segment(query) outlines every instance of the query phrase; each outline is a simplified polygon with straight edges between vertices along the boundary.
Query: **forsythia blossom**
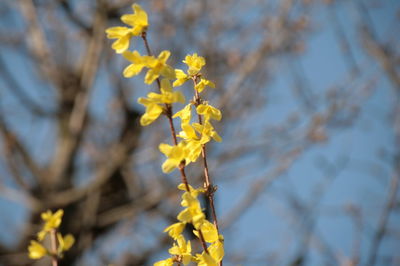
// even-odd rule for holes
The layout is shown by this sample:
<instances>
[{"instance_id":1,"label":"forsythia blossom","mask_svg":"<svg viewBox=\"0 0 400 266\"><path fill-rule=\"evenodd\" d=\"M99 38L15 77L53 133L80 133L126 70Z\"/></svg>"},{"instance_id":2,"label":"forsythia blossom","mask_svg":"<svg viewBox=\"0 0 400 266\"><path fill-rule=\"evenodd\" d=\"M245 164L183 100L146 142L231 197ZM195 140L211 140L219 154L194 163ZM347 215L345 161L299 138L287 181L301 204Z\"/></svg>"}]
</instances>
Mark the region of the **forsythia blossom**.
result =
<instances>
[{"instance_id":1,"label":"forsythia blossom","mask_svg":"<svg viewBox=\"0 0 400 266\"><path fill-rule=\"evenodd\" d=\"M132 7L134 11L134 14L130 14L122 16L121 19L125 24L132 26L132 28L124 27L113 27L106 30L107 38L112 39L118 39L113 43L112 48L118 53L122 53L129 48L130 40L132 36L138 36L145 32L148 26L148 20L147 13L137 4L133 4Z\"/></svg>"}]
</instances>

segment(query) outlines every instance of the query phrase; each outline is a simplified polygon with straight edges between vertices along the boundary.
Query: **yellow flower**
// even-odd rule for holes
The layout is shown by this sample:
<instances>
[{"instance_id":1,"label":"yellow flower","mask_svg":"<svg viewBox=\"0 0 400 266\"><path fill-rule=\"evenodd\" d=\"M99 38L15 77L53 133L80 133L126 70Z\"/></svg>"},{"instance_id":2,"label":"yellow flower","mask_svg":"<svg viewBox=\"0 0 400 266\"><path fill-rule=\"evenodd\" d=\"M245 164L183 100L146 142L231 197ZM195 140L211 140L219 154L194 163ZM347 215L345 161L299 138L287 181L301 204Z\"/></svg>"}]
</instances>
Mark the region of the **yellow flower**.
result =
<instances>
[{"instance_id":1,"label":"yellow flower","mask_svg":"<svg viewBox=\"0 0 400 266\"><path fill-rule=\"evenodd\" d=\"M185 74L183 70L177 69L175 69L175 74L177 79L178 80L174 81L173 86L175 87L180 86L186 82L186 81L190 79L190 77L186 74Z\"/></svg>"},{"instance_id":2,"label":"yellow flower","mask_svg":"<svg viewBox=\"0 0 400 266\"><path fill-rule=\"evenodd\" d=\"M29 257L32 259L39 259L46 255L47 253L47 251L45 247L38 242L33 240L32 240L28 248L29 253Z\"/></svg>"},{"instance_id":3,"label":"yellow flower","mask_svg":"<svg viewBox=\"0 0 400 266\"><path fill-rule=\"evenodd\" d=\"M161 82L161 93L156 93L152 92L148 93L147 98L139 97L138 102L146 107L146 112L141 116L140 122L142 126L146 126L150 124L156 120L160 115L163 111L163 107L159 104L171 104L177 102L184 103L185 101L184 95L179 91L173 91L170 83L168 79L163 79Z\"/></svg>"},{"instance_id":4,"label":"yellow flower","mask_svg":"<svg viewBox=\"0 0 400 266\"><path fill-rule=\"evenodd\" d=\"M123 74L124 78L129 78L133 76L138 75L144 67L147 67L152 64L156 60L154 57L150 56L141 56L139 52L137 51L132 52L128 51L124 51L122 55L126 59L132 63L124 69Z\"/></svg>"},{"instance_id":5,"label":"yellow flower","mask_svg":"<svg viewBox=\"0 0 400 266\"><path fill-rule=\"evenodd\" d=\"M192 76L198 74L203 66L206 64L205 61L206 60L202 57L197 55L197 53L192 54L194 55L187 55L183 61L183 63L187 64L189 68L188 70L188 74Z\"/></svg>"},{"instance_id":6,"label":"yellow flower","mask_svg":"<svg viewBox=\"0 0 400 266\"><path fill-rule=\"evenodd\" d=\"M215 84L209 80L201 78L199 83L196 84L195 88L199 93L203 91L206 86L213 88L215 88Z\"/></svg>"},{"instance_id":7,"label":"yellow flower","mask_svg":"<svg viewBox=\"0 0 400 266\"><path fill-rule=\"evenodd\" d=\"M122 53L128 49L129 48L130 38L131 38L133 34L133 30L129 28L125 27L111 27L106 30L108 40L109 39L117 39L112 45L112 49L113 49L118 53Z\"/></svg>"},{"instance_id":8,"label":"yellow flower","mask_svg":"<svg viewBox=\"0 0 400 266\"><path fill-rule=\"evenodd\" d=\"M138 36L145 32L148 26L148 20L146 12L137 4L133 4L132 7L135 13L133 14L122 15L121 20L126 24L132 26L132 28L124 27L113 27L106 29L107 38L112 39L118 39L112 44L112 48L118 53L123 53L129 48L130 40L132 36Z\"/></svg>"},{"instance_id":9,"label":"yellow flower","mask_svg":"<svg viewBox=\"0 0 400 266\"><path fill-rule=\"evenodd\" d=\"M45 221L45 223L42 229L38 234L38 238L40 241L44 239L45 235L53 229L55 229L59 227L61 223L63 214L63 210L61 209L54 213L54 214L49 210L41 214L41 218Z\"/></svg>"},{"instance_id":10,"label":"yellow flower","mask_svg":"<svg viewBox=\"0 0 400 266\"><path fill-rule=\"evenodd\" d=\"M173 68L166 64L166 62L168 59L170 55L170 51L164 50L159 55L157 59L150 61L147 67L149 67L150 68L145 77L145 82L146 84L150 84L155 80L161 75L169 79L175 79L175 72Z\"/></svg>"},{"instance_id":11,"label":"yellow flower","mask_svg":"<svg viewBox=\"0 0 400 266\"><path fill-rule=\"evenodd\" d=\"M174 115L173 114L173 118L180 117L181 119L182 124L186 124L190 122L191 118L191 104L188 104L182 109Z\"/></svg>"},{"instance_id":12,"label":"yellow flower","mask_svg":"<svg viewBox=\"0 0 400 266\"><path fill-rule=\"evenodd\" d=\"M162 103L171 104L177 102L183 103L185 102L185 98L181 91L177 91L173 92L172 89L170 82L168 79L163 79L161 82L161 94L155 93L153 92L148 94L148 98L157 103Z\"/></svg>"},{"instance_id":13,"label":"yellow flower","mask_svg":"<svg viewBox=\"0 0 400 266\"><path fill-rule=\"evenodd\" d=\"M186 156L186 152L183 146L182 142L176 146L172 146L167 144L161 143L159 146L159 150L167 156L167 160L163 163L162 168L163 173L168 173L172 171L181 164L184 160Z\"/></svg>"},{"instance_id":14,"label":"yellow flower","mask_svg":"<svg viewBox=\"0 0 400 266\"><path fill-rule=\"evenodd\" d=\"M195 162L200 155L202 148L202 144L203 144L209 141L209 136L207 140L207 136L203 137L200 139L197 135L194 128L191 125L183 123L181 126L183 130L179 132L177 136L184 139L185 141L185 148L187 151L187 156L186 158L187 162Z\"/></svg>"},{"instance_id":15,"label":"yellow flower","mask_svg":"<svg viewBox=\"0 0 400 266\"><path fill-rule=\"evenodd\" d=\"M168 233L172 238L177 239L181 234L185 227L185 223L179 222L174 224L173 224L167 227L164 231L164 232L168 232Z\"/></svg>"},{"instance_id":16,"label":"yellow flower","mask_svg":"<svg viewBox=\"0 0 400 266\"><path fill-rule=\"evenodd\" d=\"M183 264L186 265L190 263L192 257L191 252L191 246L190 241L186 242L185 238L181 235L176 239L178 245L177 245L174 243L173 247L169 249L169 253L173 255L177 255L180 256L181 259Z\"/></svg>"},{"instance_id":17,"label":"yellow flower","mask_svg":"<svg viewBox=\"0 0 400 266\"><path fill-rule=\"evenodd\" d=\"M62 233L57 233L58 245L58 252L61 253L70 249L74 243L75 241L74 237L70 234L68 234L63 237L61 234Z\"/></svg>"},{"instance_id":18,"label":"yellow flower","mask_svg":"<svg viewBox=\"0 0 400 266\"><path fill-rule=\"evenodd\" d=\"M122 16L121 19L124 23L133 27L132 32L133 36L138 36L140 35L147 30L148 25L148 17L146 12L142 9L140 5L136 4L132 4L132 8L134 12L133 14L127 14Z\"/></svg>"},{"instance_id":19,"label":"yellow flower","mask_svg":"<svg viewBox=\"0 0 400 266\"><path fill-rule=\"evenodd\" d=\"M214 224L213 224L207 220L204 220L200 227L199 228L201 231L205 241L209 243L212 243L218 240L219 238L218 232ZM199 239L200 237L199 232L196 230L194 230L193 232Z\"/></svg>"},{"instance_id":20,"label":"yellow flower","mask_svg":"<svg viewBox=\"0 0 400 266\"><path fill-rule=\"evenodd\" d=\"M213 244L209 246L208 250L212 258L213 258L218 262L219 262L223 259L224 255L224 248L223 243L219 240L213 243ZM221 235L220 237L222 237Z\"/></svg>"},{"instance_id":21,"label":"yellow flower","mask_svg":"<svg viewBox=\"0 0 400 266\"><path fill-rule=\"evenodd\" d=\"M214 129L210 122L207 121L207 118L204 124L194 123L192 124L195 130L201 134L201 143L203 144L207 143L210 139L210 137L214 139L215 141L220 142L222 141L222 139L219 135Z\"/></svg>"},{"instance_id":22,"label":"yellow flower","mask_svg":"<svg viewBox=\"0 0 400 266\"><path fill-rule=\"evenodd\" d=\"M207 121L210 119L219 120L217 121L221 120L222 116L221 111L218 109L210 105L207 104L209 103L204 103L206 104L202 104L198 105L196 109L198 114L202 115L204 116L206 121Z\"/></svg>"},{"instance_id":23,"label":"yellow flower","mask_svg":"<svg viewBox=\"0 0 400 266\"><path fill-rule=\"evenodd\" d=\"M156 120L160 115L163 111L163 108L157 104L157 103L150 99L139 97L138 102L146 107L146 111L145 112L142 116L140 120L140 124L143 126L146 126L150 124Z\"/></svg>"},{"instance_id":24,"label":"yellow flower","mask_svg":"<svg viewBox=\"0 0 400 266\"><path fill-rule=\"evenodd\" d=\"M210 255L205 252L201 253L203 254L196 254L197 265L200 266L218 266L218 264L216 260Z\"/></svg>"},{"instance_id":25,"label":"yellow flower","mask_svg":"<svg viewBox=\"0 0 400 266\"><path fill-rule=\"evenodd\" d=\"M172 258L169 258L161 261L157 261L159 262L154 263L154 266L173 266L174 262Z\"/></svg>"},{"instance_id":26,"label":"yellow flower","mask_svg":"<svg viewBox=\"0 0 400 266\"><path fill-rule=\"evenodd\" d=\"M195 228L198 229L204 221L205 217L204 213L202 211L201 206L199 200L190 193L186 192L182 195L182 199L181 204L184 207L188 207L179 213L177 217L179 221L187 223L192 223Z\"/></svg>"}]
</instances>

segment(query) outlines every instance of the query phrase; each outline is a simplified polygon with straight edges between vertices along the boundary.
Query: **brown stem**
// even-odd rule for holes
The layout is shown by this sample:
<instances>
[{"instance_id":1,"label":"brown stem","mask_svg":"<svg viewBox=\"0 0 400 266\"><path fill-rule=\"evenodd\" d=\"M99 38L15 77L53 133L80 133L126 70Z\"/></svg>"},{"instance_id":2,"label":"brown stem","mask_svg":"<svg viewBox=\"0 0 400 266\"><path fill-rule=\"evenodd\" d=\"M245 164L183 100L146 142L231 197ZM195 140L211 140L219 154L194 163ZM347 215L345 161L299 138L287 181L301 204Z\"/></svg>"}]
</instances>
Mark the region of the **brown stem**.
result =
<instances>
[{"instance_id":1,"label":"brown stem","mask_svg":"<svg viewBox=\"0 0 400 266\"><path fill-rule=\"evenodd\" d=\"M165 104L165 113L168 119L169 124L172 138L173 140L174 145L178 145L178 143L176 135L176 131L173 123L172 114L173 114L172 109L172 105L168 104ZM189 193L190 192L190 188L187 179L185 171L185 165L186 164L182 163L179 167L182 183L185 184L186 189ZM152 54L147 38L146 32L143 32L141 36L144 42L147 52L148 56L152 56ZM159 78L156 79L157 83L157 86L159 91L161 91L161 84Z\"/></svg>"},{"instance_id":2,"label":"brown stem","mask_svg":"<svg viewBox=\"0 0 400 266\"><path fill-rule=\"evenodd\" d=\"M215 190L213 185L212 184L211 178L209 172L207 160L206 149L205 143L202 147L201 154L202 154L204 169L205 183L207 194L210 204L210 206L212 213L214 225L215 225L218 232L219 234L219 228L218 223L215 206L214 203L214 194ZM201 103L201 99L199 94L197 90L195 88L197 84L197 78L199 77L194 77L193 79L195 95L195 103L196 107ZM199 124L203 124L201 115L198 114L198 118Z\"/></svg>"},{"instance_id":3,"label":"brown stem","mask_svg":"<svg viewBox=\"0 0 400 266\"><path fill-rule=\"evenodd\" d=\"M52 261L52 266L58 266L57 249L57 243L56 230L54 229L53 228L50 232L51 249L52 257L51 255Z\"/></svg>"},{"instance_id":4,"label":"brown stem","mask_svg":"<svg viewBox=\"0 0 400 266\"><path fill-rule=\"evenodd\" d=\"M202 244L202 246L204 250L207 254L209 253L207 247L202 231L200 229L198 230L200 239Z\"/></svg>"},{"instance_id":5,"label":"brown stem","mask_svg":"<svg viewBox=\"0 0 400 266\"><path fill-rule=\"evenodd\" d=\"M217 217L216 213L216 209L214 203L214 195L215 189L213 185L212 184L211 178L209 172L207 160L206 149L206 147L204 143L202 146L201 152L203 160L204 170L205 183L207 194L209 201L213 219L213 222L217 230L217 231L219 235L219 229ZM195 106L197 107L202 101L198 92L195 87L196 87L199 76L196 76L192 78L194 84L195 100ZM199 114L198 113L198 118L199 124L203 124L201 115ZM219 263L220 266L224 265L223 264L222 259ZM200 235L201 237L201 233L200 231Z\"/></svg>"},{"instance_id":6,"label":"brown stem","mask_svg":"<svg viewBox=\"0 0 400 266\"><path fill-rule=\"evenodd\" d=\"M178 145L177 137L176 136L176 131L173 122L172 116L173 114L172 109L172 105L168 104L165 104L165 109L166 109L165 113L168 119L171 133L174 145ZM190 188L187 179L185 172L185 164L183 161L179 166L179 170L181 175L182 183L184 183L187 191L190 192ZM152 56L152 53L147 39L146 32L143 32L141 36L144 42L147 51L147 55ZM207 245L200 229L199 231L200 241L205 252L208 253ZM161 84L159 78L156 79L158 89L161 93ZM213 215L215 215L215 210L213 210ZM213 205L213 201L209 201L212 202L212 207ZM207 169L207 175L208 173L208 167ZM220 265L222 265L221 262ZM218 230L218 225L217 228Z\"/></svg>"}]
</instances>

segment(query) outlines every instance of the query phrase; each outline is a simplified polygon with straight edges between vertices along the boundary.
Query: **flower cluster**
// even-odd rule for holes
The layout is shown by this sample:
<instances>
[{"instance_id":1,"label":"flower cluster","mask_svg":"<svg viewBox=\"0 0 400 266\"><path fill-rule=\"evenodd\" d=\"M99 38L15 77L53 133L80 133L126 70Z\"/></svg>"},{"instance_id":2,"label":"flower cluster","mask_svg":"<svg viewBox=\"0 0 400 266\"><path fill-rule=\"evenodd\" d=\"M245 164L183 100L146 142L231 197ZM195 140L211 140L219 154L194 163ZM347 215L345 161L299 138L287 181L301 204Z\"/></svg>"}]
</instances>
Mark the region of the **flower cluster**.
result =
<instances>
[{"instance_id":1,"label":"flower cluster","mask_svg":"<svg viewBox=\"0 0 400 266\"><path fill-rule=\"evenodd\" d=\"M146 97L139 98L137 102L145 106L145 112L141 117L140 122L141 126L147 126L154 122L163 114L168 118L172 132L173 144L161 143L158 148L167 158L162 165L162 172L169 173L178 168L181 173L182 183L177 187L184 191L181 204L184 209L177 216L178 222L169 226L165 230L174 240L174 245L168 250L172 257L154 264L158 266L171 265L175 263L186 265L193 261L199 265L217 265L221 262L224 255L223 242L223 236L219 234L215 216L213 224L207 220L197 196L203 194L208 197L212 197L213 190L210 180L206 180L204 189L195 189L188 184L184 170L186 166L202 157L207 173L205 151L205 145L212 140L219 142L223 141L212 124L213 120L219 121L222 117L221 111L202 99L200 95L206 87L215 88L215 84L209 80L205 79L201 71L206 64L205 59L197 54L187 55L183 61L187 66L187 71L172 68L167 62L171 54L168 50L162 51L157 57L152 55L147 41L146 32L149 26L147 13L139 5L133 4L133 14L121 16L121 20L131 27L113 27L106 30L108 39L117 39L111 47L131 63L123 71L123 77L129 78L138 75L143 69L148 70L143 81L147 84L151 84L157 80L158 92L149 92ZM203 248L202 253L192 253L191 243L185 239L183 232L187 224L192 224L194 228L194 233L202 244ZM130 41L133 36L138 36L142 37L147 51L147 55L141 55L138 50L129 51ZM194 100L187 102L182 92L173 89L182 85L188 81L193 81ZM172 108L175 103L186 104L179 112L173 113ZM181 131L175 134L174 119L180 121ZM192 122L192 118L198 119Z\"/></svg>"},{"instance_id":2,"label":"flower cluster","mask_svg":"<svg viewBox=\"0 0 400 266\"><path fill-rule=\"evenodd\" d=\"M63 210L59 209L57 212L53 213L49 210L41 214L41 219L45 222L43 226L41 231L37 235L37 241L32 239L28 248L29 254L30 259L39 259L47 255L56 258L62 258L64 252L70 249L74 243L74 237L70 234L63 236L57 230L62 222ZM42 243L48 235L54 238L53 246L48 250Z\"/></svg>"},{"instance_id":3,"label":"flower cluster","mask_svg":"<svg viewBox=\"0 0 400 266\"><path fill-rule=\"evenodd\" d=\"M207 192L203 188L195 189L189 185L189 193L186 189L186 187L182 182L178 187L178 189L185 191L182 196L181 206L185 208L178 214L177 218L179 222L172 224L163 231L168 233L174 240L173 247L169 249L169 252L173 257L160 261L154 264L156 266L171 266L175 262L183 263L185 266L191 262L195 262L199 265L204 266L217 266L224 256L223 241L223 236L219 234L215 225L207 220L202 210L201 205L198 199L199 194ZM193 232L202 241L211 244L202 253L192 254L191 244L190 241L186 241L182 234L187 224L192 224L195 229Z\"/></svg>"}]
</instances>

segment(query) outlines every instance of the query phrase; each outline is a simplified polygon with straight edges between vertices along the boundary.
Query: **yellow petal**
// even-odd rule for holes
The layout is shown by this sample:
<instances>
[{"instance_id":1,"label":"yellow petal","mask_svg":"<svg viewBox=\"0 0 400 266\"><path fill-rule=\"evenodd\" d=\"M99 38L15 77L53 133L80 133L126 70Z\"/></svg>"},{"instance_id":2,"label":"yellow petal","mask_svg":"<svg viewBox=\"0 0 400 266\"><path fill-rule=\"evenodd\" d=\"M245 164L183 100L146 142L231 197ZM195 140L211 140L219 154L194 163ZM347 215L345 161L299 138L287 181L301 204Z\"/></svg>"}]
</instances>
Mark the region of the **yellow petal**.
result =
<instances>
[{"instance_id":1,"label":"yellow petal","mask_svg":"<svg viewBox=\"0 0 400 266\"><path fill-rule=\"evenodd\" d=\"M112 50L113 48L116 52L117 53L122 53L128 49L130 41L130 35L125 35L115 41L112 45Z\"/></svg>"},{"instance_id":2,"label":"yellow petal","mask_svg":"<svg viewBox=\"0 0 400 266\"><path fill-rule=\"evenodd\" d=\"M179 234L180 236L185 227L185 223L179 222L174 224L173 224L167 227L164 231L164 232L168 232L168 233L171 237L175 239L178 238Z\"/></svg>"},{"instance_id":3,"label":"yellow petal","mask_svg":"<svg viewBox=\"0 0 400 266\"><path fill-rule=\"evenodd\" d=\"M155 264L154 262L154 266L173 266L174 263L172 259L170 258L168 258L168 259L156 262Z\"/></svg>"},{"instance_id":4,"label":"yellow petal","mask_svg":"<svg viewBox=\"0 0 400 266\"><path fill-rule=\"evenodd\" d=\"M173 146L163 143L162 142L159 146L159 150L164 154L167 156L170 154L173 147Z\"/></svg>"},{"instance_id":5,"label":"yellow petal","mask_svg":"<svg viewBox=\"0 0 400 266\"><path fill-rule=\"evenodd\" d=\"M217 241L211 245L208 250L211 256L218 262L219 262L223 259L224 255L224 247L222 242L221 241Z\"/></svg>"},{"instance_id":6,"label":"yellow petal","mask_svg":"<svg viewBox=\"0 0 400 266\"><path fill-rule=\"evenodd\" d=\"M118 39L125 35L129 34L130 30L129 28L125 27L111 27L106 30L107 38L110 39Z\"/></svg>"},{"instance_id":7,"label":"yellow petal","mask_svg":"<svg viewBox=\"0 0 400 266\"><path fill-rule=\"evenodd\" d=\"M163 111L162 107L156 104L149 104L147 106L145 114L143 114L140 120L140 122L142 126L146 126L150 124L156 120L160 115Z\"/></svg>"},{"instance_id":8,"label":"yellow petal","mask_svg":"<svg viewBox=\"0 0 400 266\"><path fill-rule=\"evenodd\" d=\"M131 77L139 74L143 68L144 67L143 65L131 64L125 68L123 72L123 76L126 78L130 78Z\"/></svg>"},{"instance_id":9,"label":"yellow petal","mask_svg":"<svg viewBox=\"0 0 400 266\"><path fill-rule=\"evenodd\" d=\"M145 81L143 81L147 84L150 84L159 77L159 74L154 71L153 69L149 69L145 77Z\"/></svg>"},{"instance_id":10,"label":"yellow petal","mask_svg":"<svg viewBox=\"0 0 400 266\"><path fill-rule=\"evenodd\" d=\"M164 50L159 54L158 59L159 60L164 63L167 61L170 55L170 51L166 50Z\"/></svg>"},{"instance_id":11,"label":"yellow petal","mask_svg":"<svg viewBox=\"0 0 400 266\"><path fill-rule=\"evenodd\" d=\"M165 78L161 80L161 89L168 92L172 92L173 90L170 82L169 79Z\"/></svg>"},{"instance_id":12,"label":"yellow petal","mask_svg":"<svg viewBox=\"0 0 400 266\"><path fill-rule=\"evenodd\" d=\"M162 165L162 169L163 173L169 173L173 171L177 166L175 161L170 159L167 159Z\"/></svg>"},{"instance_id":13,"label":"yellow petal","mask_svg":"<svg viewBox=\"0 0 400 266\"><path fill-rule=\"evenodd\" d=\"M172 80L176 78L174 69L170 66L166 65L161 69L160 73L162 73L160 74L167 78Z\"/></svg>"},{"instance_id":14,"label":"yellow petal","mask_svg":"<svg viewBox=\"0 0 400 266\"><path fill-rule=\"evenodd\" d=\"M28 245L29 257L32 259L39 259L46 255L47 253L47 251L39 242L32 240L30 243L29 247Z\"/></svg>"},{"instance_id":15,"label":"yellow petal","mask_svg":"<svg viewBox=\"0 0 400 266\"><path fill-rule=\"evenodd\" d=\"M207 220L204 220L203 224L201 225L200 229L203 235L205 241L209 243L212 243L218 240L218 232L214 224L213 224Z\"/></svg>"}]
</instances>

